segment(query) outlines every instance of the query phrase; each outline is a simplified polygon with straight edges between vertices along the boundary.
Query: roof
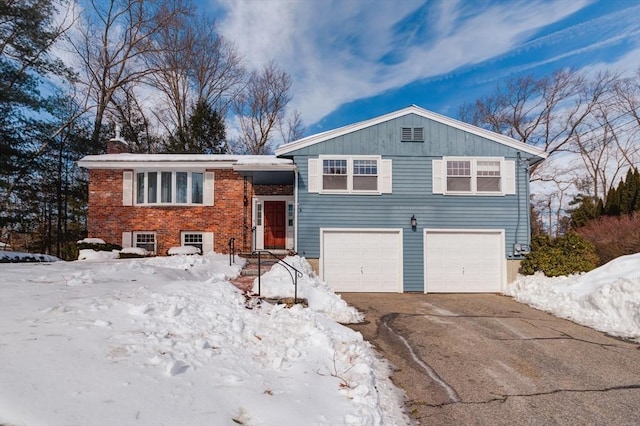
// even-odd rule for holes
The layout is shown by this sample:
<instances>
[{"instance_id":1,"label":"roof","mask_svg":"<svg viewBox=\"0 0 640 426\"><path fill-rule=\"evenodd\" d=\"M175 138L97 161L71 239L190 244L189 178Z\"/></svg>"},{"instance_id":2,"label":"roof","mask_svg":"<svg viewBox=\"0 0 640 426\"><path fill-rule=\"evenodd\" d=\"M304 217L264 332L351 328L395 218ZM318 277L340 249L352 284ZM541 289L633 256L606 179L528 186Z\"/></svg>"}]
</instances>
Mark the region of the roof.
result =
<instances>
[{"instance_id":1,"label":"roof","mask_svg":"<svg viewBox=\"0 0 640 426\"><path fill-rule=\"evenodd\" d=\"M487 139L522 151L544 159L548 154L543 150L516 140L512 138L459 121L424 109L415 105L412 105L403 109L367 120L324 132L309 136L281 146L276 149L276 155L279 156L290 153L296 150L307 147L350 133L410 114L414 114L424 118L432 120Z\"/></svg>"},{"instance_id":2,"label":"roof","mask_svg":"<svg viewBox=\"0 0 640 426\"><path fill-rule=\"evenodd\" d=\"M160 168L164 167L179 168L191 168L195 166L210 169L260 170L294 170L295 166L291 160L270 155L239 155L217 154L145 154L121 153L117 154L87 155L77 162L79 166L89 169L114 169L137 168Z\"/></svg>"}]
</instances>

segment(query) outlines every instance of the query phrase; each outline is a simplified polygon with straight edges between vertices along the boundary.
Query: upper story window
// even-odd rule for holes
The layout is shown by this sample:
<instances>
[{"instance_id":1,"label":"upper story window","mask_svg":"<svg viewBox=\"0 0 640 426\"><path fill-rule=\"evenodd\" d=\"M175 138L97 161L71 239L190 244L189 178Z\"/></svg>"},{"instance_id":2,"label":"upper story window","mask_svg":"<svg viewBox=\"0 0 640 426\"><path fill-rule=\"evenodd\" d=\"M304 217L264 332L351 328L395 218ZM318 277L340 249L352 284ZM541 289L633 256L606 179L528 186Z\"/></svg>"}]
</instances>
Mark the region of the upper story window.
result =
<instances>
[{"instance_id":1,"label":"upper story window","mask_svg":"<svg viewBox=\"0 0 640 426\"><path fill-rule=\"evenodd\" d=\"M424 142L424 136L423 127L402 127L401 132L401 140L409 142Z\"/></svg>"},{"instance_id":2,"label":"upper story window","mask_svg":"<svg viewBox=\"0 0 640 426\"><path fill-rule=\"evenodd\" d=\"M321 192L368 193L379 193L379 169L380 157L342 157L332 158L327 157L321 158L322 166L322 183Z\"/></svg>"},{"instance_id":3,"label":"upper story window","mask_svg":"<svg viewBox=\"0 0 640 426\"><path fill-rule=\"evenodd\" d=\"M433 192L454 195L498 195L515 194L515 161L495 157L446 157L441 160L433 160Z\"/></svg>"},{"instance_id":4,"label":"upper story window","mask_svg":"<svg viewBox=\"0 0 640 426\"><path fill-rule=\"evenodd\" d=\"M136 172L136 194L135 198L137 204L203 204L204 172L155 171Z\"/></svg>"}]
</instances>

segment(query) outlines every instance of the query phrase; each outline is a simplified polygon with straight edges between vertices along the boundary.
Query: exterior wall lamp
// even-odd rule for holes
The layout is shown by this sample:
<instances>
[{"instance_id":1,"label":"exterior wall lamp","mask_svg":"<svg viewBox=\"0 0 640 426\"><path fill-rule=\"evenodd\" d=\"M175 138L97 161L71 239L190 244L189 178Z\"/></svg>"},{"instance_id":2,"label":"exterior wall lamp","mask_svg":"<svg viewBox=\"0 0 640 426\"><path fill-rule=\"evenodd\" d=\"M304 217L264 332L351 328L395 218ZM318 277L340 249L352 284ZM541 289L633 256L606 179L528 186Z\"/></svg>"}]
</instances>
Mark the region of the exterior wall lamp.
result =
<instances>
[{"instance_id":1,"label":"exterior wall lamp","mask_svg":"<svg viewBox=\"0 0 640 426\"><path fill-rule=\"evenodd\" d=\"M412 215L412 217L410 219L410 223L413 230L415 231L417 227L417 220L415 216L416 215Z\"/></svg>"}]
</instances>

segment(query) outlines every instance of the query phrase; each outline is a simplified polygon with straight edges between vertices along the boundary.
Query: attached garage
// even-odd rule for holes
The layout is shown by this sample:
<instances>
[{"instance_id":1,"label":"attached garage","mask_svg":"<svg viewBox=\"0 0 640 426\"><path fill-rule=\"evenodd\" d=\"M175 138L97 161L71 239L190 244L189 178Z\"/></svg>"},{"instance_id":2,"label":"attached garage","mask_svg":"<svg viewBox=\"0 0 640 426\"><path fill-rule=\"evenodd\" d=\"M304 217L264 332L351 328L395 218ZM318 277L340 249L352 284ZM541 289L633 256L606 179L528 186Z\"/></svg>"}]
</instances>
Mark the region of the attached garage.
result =
<instances>
[{"instance_id":1,"label":"attached garage","mask_svg":"<svg viewBox=\"0 0 640 426\"><path fill-rule=\"evenodd\" d=\"M334 291L345 292L402 292L403 261L402 248L402 229L320 229L321 251L320 269L322 278Z\"/></svg>"},{"instance_id":2,"label":"attached garage","mask_svg":"<svg viewBox=\"0 0 640 426\"><path fill-rule=\"evenodd\" d=\"M462 293L501 292L504 287L506 278L506 266L504 244L504 230L448 230L424 229L424 239L425 293L439 292L444 293Z\"/></svg>"}]
</instances>

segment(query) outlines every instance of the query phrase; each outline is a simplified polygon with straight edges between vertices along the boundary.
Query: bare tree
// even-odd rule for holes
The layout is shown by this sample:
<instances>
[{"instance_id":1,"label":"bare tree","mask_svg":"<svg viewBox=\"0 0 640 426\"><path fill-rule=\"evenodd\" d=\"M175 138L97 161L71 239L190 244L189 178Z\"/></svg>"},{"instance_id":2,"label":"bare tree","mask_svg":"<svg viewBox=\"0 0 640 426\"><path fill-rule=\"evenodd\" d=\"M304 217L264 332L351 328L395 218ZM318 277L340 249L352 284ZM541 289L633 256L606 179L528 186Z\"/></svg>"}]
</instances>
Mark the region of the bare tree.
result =
<instances>
[{"instance_id":1,"label":"bare tree","mask_svg":"<svg viewBox=\"0 0 640 426\"><path fill-rule=\"evenodd\" d=\"M155 70L143 65L143 56L161 47L152 43L152 36L169 24L173 18L186 12L181 0L152 1L148 0L89 0L83 14L79 30L79 37L71 39L71 45L81 63L82 69L80 78L95 109L95 119L92 140L96 145L99 141L101 128L107 110L112 104L114 95L119 88L139 82Z\"/></svg>"},{"instance_id":2,"label":"bare tree","mask_svg":"<svg viewBox=\"0 0 640 426\"><path fill-rule=\"evenodd\" d=\"M157 71L148 76L147 82L153 87L159 90L166 99L169 107L162 111L156 111L166 131L175 135L184 133L188 122L197 105L209 105L223 117L226 113L229 104L241 89L244 76L240 58L232 44L216 32L216 26L214 21L206 17L197 18L191 14L182 14L173 18L153 36L153 42L159 47L144 57L149 68Z\"/></svg>"},{"instance_id":3,"label":"bare tree","mask_svg":"<svg viewBox=\"0 0 640 426\"><path fill-rule=\"evenodd\" d=\"M509 136L522 142L540 147L550 154L566 149L576 135L585 130L585 122L602 97L610 92L612 83L616 77L605 73L590 85L585 78L573 70L560 70L550 76L537 79L532 76L518 77L498 86L495 94L479 100L472 104L463 105L460 111L462 120Z\"/></svg>"},{"instance_id":4,"label":"bare tree","mask_svg":"<svg viewBox=\"0 0 640 426\"><path fill-rule=\"evenodd\" d=\"M300 117L294 112L293 121L287 122L287 106L291 98L291 78L285 71L281 70L272 62L259 71L251 73L244 91L238 96L233 104L233 109L239 122L241 135L238 141L239 150L253 154L264 154L271 151L274 133L278 132L287 139L301 133Z\"/></svg>"}]
</instances>

